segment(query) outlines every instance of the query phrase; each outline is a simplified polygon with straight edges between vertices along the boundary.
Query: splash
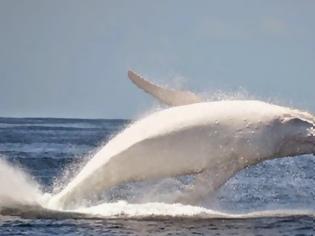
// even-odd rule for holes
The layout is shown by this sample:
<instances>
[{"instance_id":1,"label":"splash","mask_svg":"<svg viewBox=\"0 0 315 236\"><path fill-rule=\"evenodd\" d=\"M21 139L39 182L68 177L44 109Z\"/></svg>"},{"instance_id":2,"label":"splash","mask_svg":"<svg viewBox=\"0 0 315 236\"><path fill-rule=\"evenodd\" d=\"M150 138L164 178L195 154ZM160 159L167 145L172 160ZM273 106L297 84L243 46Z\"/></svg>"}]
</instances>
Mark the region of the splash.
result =
<instances>
[{"instance_id":1,"label":"splash","mask_svg":"<svg viewBox=\"0 0 315 236\"><path fill-rule=\"evenodd\" d=\"M155 202L138 204L132 204L125 201L120 201L113 203L106 203L87 208L79 208L73 211L78 213L101 218L117 218L140 219L154 219L177 218L209 219L242 219L255 218L278 217L301 216L307 216L315 218L315 212L308 210L301 210L283 209L259 211L240 213L233 213L216 210L211 209L199 206L186 205L177 203L175 204L171 204Z\"/></svg>"},{"instance_id":2,"label":"splash","mask_svg":"<svg viewBox=\"0 0 315 236\"><path fill-rule=\"evenodd\" d=\"M0 160L0 211L5 208L26 205L32 206L36 205L40 205L42 200L43 194L40 189L40 186L27 174L20 168L13 166L2 158Z\"/></svg>"},{"instance_id":3,"label":"splash","mask_svg":"<svg viewBox=\"0 0 315 236\"><path fill-rule=\"evenodd\" d=\"M50 218L104 218L141 219L154 219L181 218L204 219L242 219L268 217L308 216L315 219L315 212L308 210L295 210L283 209L259 211L241 213L233 213L225 211L215 210L207 207L168 203L167 202L178 193L183 184L179 179L167 179L162 181L132 184L127 190L133 195L137 192L139 194L136 200L137 203L131 203L136 199L130 199L131 202L122 200L112 199L112 202L95 203L91 207L80 206L71 210L67 210L51 208L48 203L53 194L41 192L42 187L28 174L20 167L14 166L1 157L0 162L0 215L12 215L25 217ZM157 201L166 201L164 202L155 202Z\"/></svg>"}]
</instances>

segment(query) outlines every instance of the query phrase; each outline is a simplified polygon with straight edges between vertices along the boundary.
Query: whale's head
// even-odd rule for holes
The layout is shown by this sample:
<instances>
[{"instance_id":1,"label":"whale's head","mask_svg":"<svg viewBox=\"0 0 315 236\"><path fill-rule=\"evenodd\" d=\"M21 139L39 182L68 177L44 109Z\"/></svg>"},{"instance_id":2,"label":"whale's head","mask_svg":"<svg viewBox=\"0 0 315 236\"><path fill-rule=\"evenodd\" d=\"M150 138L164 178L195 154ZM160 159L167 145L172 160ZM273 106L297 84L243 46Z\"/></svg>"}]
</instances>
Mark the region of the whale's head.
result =
<instances>
[{"instance_id":1,"label":"whale's head","mask_svg":"<svg viewBox=\"0 0 315 236\"><path fill-rule=\"evenodd\" d=\"M277 144L277 155L280 157L289 156L293 156L307 154L311 154L315 155L315 117L310 114L302 112L297 112L283 117L278 120L280 123L276 131L279 138Z\"/></svg>"}]
</instances>

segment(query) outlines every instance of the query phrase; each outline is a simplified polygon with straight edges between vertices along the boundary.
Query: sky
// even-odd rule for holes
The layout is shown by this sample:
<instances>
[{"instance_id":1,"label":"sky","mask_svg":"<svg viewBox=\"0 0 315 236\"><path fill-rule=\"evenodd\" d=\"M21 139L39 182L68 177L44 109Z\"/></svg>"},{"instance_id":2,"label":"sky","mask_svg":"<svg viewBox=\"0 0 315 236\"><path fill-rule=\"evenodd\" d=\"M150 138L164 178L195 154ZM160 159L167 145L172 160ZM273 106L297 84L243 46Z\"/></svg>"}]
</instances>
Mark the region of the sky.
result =
<instances>
[{"instance_id":1,"label":"sky","mask_svg":"<svg viewBox=\"0 0 315 236\"><path fill-rule=\"evenodd\" d=\"M220 91L227 94L240 93L248 94L252 98L275 102L315 112L315 1L302 0L298 1L284 0L241 0L235 1L219 0L215 1L205 0L162 0L158 1L136 0L131 1L125 0L56 0L52 1L34 0L22 1L0 0L0 117L55 117L78 118L133 118L151 108L154 100L131 84L127 78L127 69L133 69L151 80L159 83L182 88L211 95Z\"/></svg>"}]
</instances>

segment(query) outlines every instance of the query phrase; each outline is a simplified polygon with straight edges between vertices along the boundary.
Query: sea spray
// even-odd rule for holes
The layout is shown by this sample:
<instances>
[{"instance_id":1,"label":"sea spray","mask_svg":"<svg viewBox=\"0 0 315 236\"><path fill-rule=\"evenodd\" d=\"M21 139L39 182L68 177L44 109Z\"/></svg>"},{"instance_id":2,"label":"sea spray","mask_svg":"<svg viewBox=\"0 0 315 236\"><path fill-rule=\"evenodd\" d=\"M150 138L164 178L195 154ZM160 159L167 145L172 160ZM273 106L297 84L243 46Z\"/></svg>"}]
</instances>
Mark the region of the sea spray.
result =
<instances>
[{"instance_id":1,"label":"sea spray","mask_svg":"<svg viewBox=\"0 0 315 236\"><path fill-rule=\"evenodd\" d=\"M140 181L122 184L115 186L107 191L105 193L102 197L106 202L115 202L119 200L124 200L130 203L139 203L158 202L171 203L175 202L177 197L190 183L183 183L186 181L182 181L182 176L181 178L177 177L178 178L167 178L159 180ZM186 178L190 178L185 176Z\"/></svg>"},{"instance_id":2,"label":"sea spray","mask_svg":"<svg viewBox=\"0 0 315 236\"><path fill-rule=\"evenodd\" d=\"M121 125L119 129L117 130L112 131L108 137L104 140L98 143L98 146L94 148L88 152L83 155L81 155L75 156L71 162L66 165L63 166L61 171L59 175L54 177L53 181L51 194L53 195L59 192L73 179L90 160L105 146L108 141L121 131L121 130L130 125L129 122L124 123L126 124Z\"/></svg>"},{"instance_id":3,"label":"sea spray","mask_svg":"<svg viewBox=\"0 0 315 236\"><path fill-rule=\"evenodd\" d=\"M214 101L233 100L254 100L258 98L256 97L251 94L245 89L241 87L236 90L230 91L216 90L209 92L204 92L200 94L205 100L206 101Z\"/></svg>"},{"instance_id":4,"label":"sea spray","mask_svg":"<svg viewBox=\"0 0 315 236\"><path fill-rule=\"evenodd\" d=\"M21 205L35 205L39 204L42 200L43 195L38 184L26 173L20 168L13 166L1 157L0 162L0 212L2 208L15 207Z\"/></svg>"}]
</instances>

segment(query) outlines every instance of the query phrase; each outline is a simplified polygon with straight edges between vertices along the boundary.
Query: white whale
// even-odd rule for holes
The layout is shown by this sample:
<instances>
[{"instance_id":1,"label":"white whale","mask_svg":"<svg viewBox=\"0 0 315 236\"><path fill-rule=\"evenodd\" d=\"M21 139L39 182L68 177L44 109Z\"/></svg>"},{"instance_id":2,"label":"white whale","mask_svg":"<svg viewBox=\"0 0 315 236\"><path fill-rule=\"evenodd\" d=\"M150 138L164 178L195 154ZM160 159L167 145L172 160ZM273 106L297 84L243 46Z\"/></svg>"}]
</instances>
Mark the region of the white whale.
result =
<instances>
[{"instance_id":1,"label":"white whale","mask_svg":"<svg viewBox=\"0 0 315 236\"><path fill-rule=\"evenodd\" d=\"M178 106L156 112L134 123L112 139L93 157L62 191L51 198L49 205L55 208L70 208L82 203L83 199L88 199L102 191L116 185L130 181L137 181L191 174L200 174L197 182L201 182L205 179L209 180L209 191L216 189L226 182L234 174L248 166L270 159L315 153L315 117L309 113L259 101L233 101L199 102L194 95L194 99L190 102L198 102L193 104ZM178 105L178 101L182 99L178 96L173 105Z\"/></svg>"}]
</instances>

